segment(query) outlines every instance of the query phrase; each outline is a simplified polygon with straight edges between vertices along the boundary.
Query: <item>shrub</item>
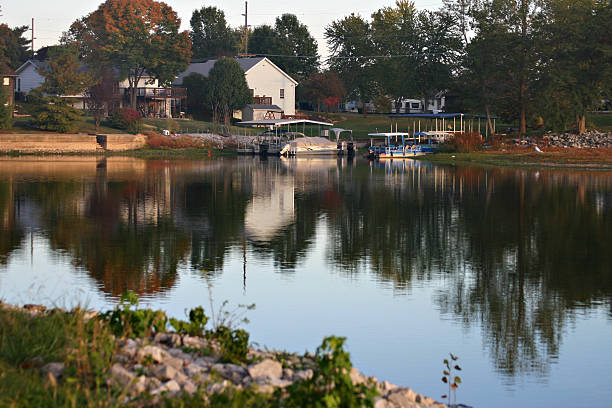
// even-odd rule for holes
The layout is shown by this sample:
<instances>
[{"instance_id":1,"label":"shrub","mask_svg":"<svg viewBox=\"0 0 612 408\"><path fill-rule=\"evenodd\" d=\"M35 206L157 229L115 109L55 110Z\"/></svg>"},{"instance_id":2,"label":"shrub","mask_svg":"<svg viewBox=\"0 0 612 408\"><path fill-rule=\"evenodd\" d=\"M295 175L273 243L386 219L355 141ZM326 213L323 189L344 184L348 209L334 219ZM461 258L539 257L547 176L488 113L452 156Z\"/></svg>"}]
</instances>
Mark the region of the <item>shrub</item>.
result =
<instances>
[{"instance_id":1,"label":"shrub","mask_svg":"<svg viewBox=\"0 0 612 408\"><path fill-rule=\"evenodd\" d=\"M198 148L203 147L203 142L196 138L189 136L182 136L176 137L168 136L157 134L149 134L147 140L147 145L151 148L174 148L178 149L191 148Z\"/></svg>"},{"instance_id":2,"label":"shrub","mask_svg":"<svg viewBox=\"0 0 612 408\"><path fill-rule=\"evenodd\" d=\"M210 337L218 341L220 346L221 360L226 363L240 364L245 362L247 357L248 349L249 334L245 330L239 329L233 330L224 326L222 326L217 328L215 332L211 333Z\"/></svg>"},{"instance_id":3,"label":"shrub","mask_svg":"<svg viewBox=\"0 0 612 408\"><path fill-rule=\"evenodd\" d=\"M484 142L480 134L476 132L465 132L463 133L456 133L452 139L451 138L450 144L456 151L464 153L478 150L482 150L482 147Z\"/></svg>"},{"instance_id":4,"label":"shrub","mask_svg":"<svg viewBox=\"0 0 612 408\"><path fill-rule=\"evenodd\" d=\"M12 111L13 107L7 104L5 107L5 103L8 103L8 94L4 88L4 86L0 86L0 129L9 129L12 125Z\"/></svg>"},{"instance_id":5,"label":"shrub","mask_svg":"<svg viewBox=\"0 0 612 408\"><path fill-rule=\"evenodd\" d=\"M51 98L47 99L43 99L40 104L34 105L32 109L32 124L36 127L42 130L55 131L65 133L74 132L77 128L76 123L82 115L81 111L69 105L63 100L59 98Z\"/></svg>"},{"instance_id":6,"label":"shrub","mask_svg":"<svg viewBox=\"0 0 612 408\"><path fill-rule=\"evenodd\" d=\"M364 383L360 384L353 384L350 374L352 367L349 354L343 348L345 337L330 337L324 339L322 345L317 349L315 357L315 369L312 377L308 380L297 382L286 388L288 395L285 407L328 407L349 408L374 407L374 398L378 395L375 387Z\"/></svg>"},{"instance_id":7,"label":"shrub","mask_svg":"<svg viewBox=\"0 0 612 408\"><path fill-rule=\"evenodd\" d=\"M129 108L121 108L114 111L109 115L108 119L110 126L119 129L125 130L131 133L137 133L141 131L142 125L142 115L136 110Z\"/></svg>"},{"instance_id":8,"label":"shrub","mask_svg":"<svg viewBox=\"0 0 612 408\"><path fill-rule=\"evenodd\" d=\"M177 333L188 334L194 336L202 336L205 330L205 326L209 318L206 316L202 307L198 307L190 310L189 315L189 322L187 322L172 318L170 320L170 325L175 329Z\"/></svg>"},{"instance_id":9,"label":"shrub","mask_svg":"<svg viewBox=\"0 0 612 408\"><path fill-rule=\"evenodd\" d=\"M166 332L167 318L165 313L161 311L154 311L150 309L138 309L137 307L139 302L138 297L134 292L128 291L121 298L119 305L113 310L102 314L101 318L107 321L114 334L119 337L130 337L135 338L139 337L150 336L154 333Z\"/></svg>"}]
</instances>

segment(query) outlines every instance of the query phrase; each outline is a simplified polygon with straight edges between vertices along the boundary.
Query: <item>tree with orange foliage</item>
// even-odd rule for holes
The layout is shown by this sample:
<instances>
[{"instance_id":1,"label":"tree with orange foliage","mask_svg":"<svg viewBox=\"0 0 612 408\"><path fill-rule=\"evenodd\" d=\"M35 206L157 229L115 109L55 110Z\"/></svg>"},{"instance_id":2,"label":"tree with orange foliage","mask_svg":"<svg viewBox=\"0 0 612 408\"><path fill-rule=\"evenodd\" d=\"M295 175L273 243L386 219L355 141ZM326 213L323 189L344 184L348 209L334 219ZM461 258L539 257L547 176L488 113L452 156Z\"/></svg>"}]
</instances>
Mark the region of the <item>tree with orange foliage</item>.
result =
<instances>
[{"instance_id":1,"label":"tree with orange foliage","mask_svg":"<svg viewBox=\"0 0 612 408\"><path fill-rule=\"evenodd\" d=\"M76 44L79 48L81 55L88 64L98 67L102 66L116 69L120 79L128 79L131 108L136 109L137 90L146 74L159 81L161 86L169 85L179 73L186 69L191 56L191 42L187 31L179 32L181 21L175 11L165 3L152 0L107 0L99 6L97 10L73 23L68 33L64 35L63 42Z\"/></svg>"}]
</instances>

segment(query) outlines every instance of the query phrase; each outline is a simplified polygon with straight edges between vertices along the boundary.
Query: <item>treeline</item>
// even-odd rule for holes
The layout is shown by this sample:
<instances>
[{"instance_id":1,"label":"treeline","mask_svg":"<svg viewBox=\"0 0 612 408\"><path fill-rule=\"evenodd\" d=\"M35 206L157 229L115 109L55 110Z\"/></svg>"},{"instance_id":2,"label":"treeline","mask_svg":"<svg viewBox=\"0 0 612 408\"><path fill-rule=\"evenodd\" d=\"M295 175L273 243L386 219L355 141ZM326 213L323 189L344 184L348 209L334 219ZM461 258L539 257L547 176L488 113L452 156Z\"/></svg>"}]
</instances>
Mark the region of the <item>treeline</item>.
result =
<instances>
[{"instance_id":1,"label":"treeline","mask_svg":"<svg viewBox=\"0 0 612 408\"><path fill-rule=\"evenodd\" d=\"M168 84L189 59L197 61L245 53L267 57L299 82L296 100L317 109L333 109L341 100L374 101L380 109L386 110L405 98L430 99L439 92L446 92L448 110L499 115L507 122L517 122L523 135L530 124L559 129L575 125L580 132L585 131L585 112L599 107L612 93L612 0L445 0L438 10L418 10L412 1L398 0L394 6L381 8L368 17L352 14L330 22L324 32L329 53L325 60L318 53L317 42L294 14L284 14L276 18L273 25L262 25L246 31L242 26L233 28L228 25L223 11L215 7L203 7L192 13L189 32L178 32L179 19L171 8L151 0L104 2L97 11L75 22L62 40L64 44L75 44L80 58L86 62L120 67L116 72L120 79L130 79L131 105L135 105L135 90L145 71L156 77L160 84ZM22 38L27 27L10 28L0 24L0 60L14 69L28 57L27 41ZM144 9L165 11L160 14L148 14L148 21L160 23L150 27L128 13L130 2ZM112 25L120 29L107 36L102 21L109 16L113 17ZM152 27L158 27L160 31L151 35Z\"/></svg>"}]
</instances>

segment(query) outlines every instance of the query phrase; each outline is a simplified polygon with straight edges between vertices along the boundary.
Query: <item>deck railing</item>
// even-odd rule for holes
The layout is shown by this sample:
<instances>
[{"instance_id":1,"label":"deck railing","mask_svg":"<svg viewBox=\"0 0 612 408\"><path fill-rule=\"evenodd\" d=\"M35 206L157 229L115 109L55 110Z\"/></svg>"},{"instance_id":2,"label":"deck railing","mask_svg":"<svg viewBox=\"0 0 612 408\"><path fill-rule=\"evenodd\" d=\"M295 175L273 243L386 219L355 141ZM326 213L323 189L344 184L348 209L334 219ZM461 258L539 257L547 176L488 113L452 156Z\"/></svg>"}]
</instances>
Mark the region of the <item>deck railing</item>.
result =
<instances>
[{"instance_id":1,"label":"deck railing","mask_svg":"<svg viewBox=\"0 0 612 408\"><path fill-rule=\"evenodd\" d=\"M136 91L138 97L157 98L173 98L177 99L182 98L186 98L187 94L186 88L137 88ZM130 97L130 89L126 87L125 92L126 97Z\"/></svg>"}]
</instances>

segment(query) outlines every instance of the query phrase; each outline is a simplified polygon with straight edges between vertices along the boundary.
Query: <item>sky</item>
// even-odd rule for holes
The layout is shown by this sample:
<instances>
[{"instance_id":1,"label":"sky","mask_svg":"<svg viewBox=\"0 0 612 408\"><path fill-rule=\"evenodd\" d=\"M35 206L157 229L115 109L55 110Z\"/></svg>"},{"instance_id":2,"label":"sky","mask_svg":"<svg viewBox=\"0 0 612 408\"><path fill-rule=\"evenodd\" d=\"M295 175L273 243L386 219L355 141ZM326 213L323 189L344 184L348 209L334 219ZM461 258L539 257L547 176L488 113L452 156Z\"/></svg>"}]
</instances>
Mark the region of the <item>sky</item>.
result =
<instances>
[{"instance_id":1,"label":"sky","mask_svg":"<svg viewBox=\"0 0 612 408\"><path fill-rule=\"evenodd\" d=\"M328 55L324 34L325 27L333 21L353 13L368 17L375 11L383 7L393 6L396 0L382 0L374 2L370 0L338 0L330 2L325 0L312 0L289 5L290 2L267 0L250 0L248 6L248 22L250 26L265 24L273 25L276 17L285 13L291 13L297 15L301 22L307 25L311 34L317 40L320 55ZM35 39L35 48L56 44L62 33L67 30L72 22L96 9L103 0L0 0L2 11L1 23L6 23L11 27L29 25L34 17ZM233 28L244 24L244 0L211 1L193 0L165 0L177 12L182 21L182 29L189 30L189 21L193 11L204 6L215 6L224 11L228 22ZM414 0L418 9L437 9L442 4L442 0Z\"/></svg>"}]
</instances>

